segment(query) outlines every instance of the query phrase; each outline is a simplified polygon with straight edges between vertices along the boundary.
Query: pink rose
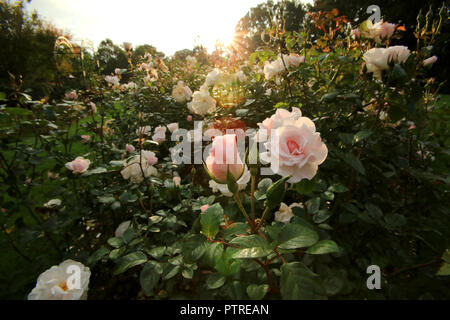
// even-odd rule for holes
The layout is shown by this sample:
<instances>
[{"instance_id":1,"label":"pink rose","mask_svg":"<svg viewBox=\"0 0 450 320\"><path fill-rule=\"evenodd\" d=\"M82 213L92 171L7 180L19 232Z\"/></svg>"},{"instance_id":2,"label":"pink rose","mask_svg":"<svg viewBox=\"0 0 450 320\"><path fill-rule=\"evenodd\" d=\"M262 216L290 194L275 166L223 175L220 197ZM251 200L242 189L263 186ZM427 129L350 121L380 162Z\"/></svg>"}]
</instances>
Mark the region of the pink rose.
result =
<instances>
[{"instance_id":1,"label":"pink rose","mask_svg":"<svg viewBox=\"0 0 450 320\"><path fill-rule=\"evenodd\" d=\"M187 121L192 121L192 119L193 119L191 115L188 115L187 117Z\"/></svg>"},{"instance_id":2,"label":"pink rose","mask_svg":"<svg viewBox=\"0 0 450 320\"><path fill-rule=\"evenodd\" d=\"M154 131L154 135L152 136L152 140L157 142L160 143L164 142L166 137L165 138L165 134L167 129L166 128L162 126L157 126Z\"/></svg>"},{"instance_id":3,"label":"pink rose","mask_svg":"<svg viewBox=\"0 0 450 320\"><path fill-rule=\"evenodd\" d=\"M127 144L126 143L125 150L129 153L133 152L135 151L135 147L133 145Z\"/></svg>"},{"instance_id":4,"label":"pink rose","mask_svg":"<svg viewBox=\"0 0 450 320\"><path fill-rule=\"evenodd\" d=\"M439 58L435 55L431 57L426 59L423 61L423 65L426 66L430 64L434 64L438 59Z\"/></svg>"},{"instance_id":5,"label":"pink rose","mask_svg":"<svg viewBox=\"0 0 450 320\"><path fill-rule=\"evenodd\" d=\"M81 141L82 143L86 143L89 142L90 138L90 136L88 135L81 135Z\"/></svg>"},{"instance_id":6,"label":"pink rose","mask_svg":"<svg viewBox=\"0 0 450 320\"><path fill-rule=\"evenodd\" d=\"M302 114L299 108L293 107L291 113L287 110L282 108L278 109L277 110L275 114L269 118L265 119L262 123L258 123L258 126L263 130L265 129L267 135L270 135L270 131L274 128L275 128L281 123L283 119L291 119L295 120L301 117ZM264 133L263 131L261 135L260 136L260 137L263 142Z\"/></svg>"},{"instance_id":7,"label":"pink rose","mask_svg":"<svg viewBox=\"0 0 450 320\"><path fill-rule=\"evenodd\" d=\"M65 164L66 168L70 170L75 173L81 173L79 174L86 172L90 164L90 160L86 159L85 159L82 157L77 157L76 159L71 162L69 162Z\"/></svg>"},{"instance_id":8,"label":"pink rose","mask_svg":"<svg viewBox=\"0 0 450 320\"><path fill-rule=\"evenodd\" d=\"M146 159L148 165L152 166L158 162L158 159L153 152L144 150L142 150L142 156L145 160Z\"/></svg>"},{"instance_id":9,"label":"pink rose","mask_svg":"<svg viewBox=\"0 0 450 320\"><path fill-rule=\"evenodd\" d=\"M200 211L201 209L201 213L203 213L210 207L208 206L210 205L206 204L202 206L201 205Z\"/></svg>"},{"instance_id":10,"label":"pink rose","mask_svg":"<svg viewBox=\"0 0 450 320\"><path fill-rule=\"evenodd\" d=\"M168 124L167 127L171 133L172 133L178 129L179 127L178 123L170 123L172 124Z\"/></svg>"},{"instance_id":11,"label":"pink rose","mask_svg":"<svg viewBox=\"0 0 450 320\"><path fill-rule=\"evenodd\" d=\"M380 34L381 38L390 38L393 34L396 28L395 24L385 22L383 23L382 23L380 27L380 31L379 36Z\"/></svg>"},{"instance_id":12,"label":"pink rose","mask_svg":"<svg viewBox=\"0 0 450 320\"><path fill-rule=\"evenodd\" d=\"M175 176L174 178L173 176L173 181L175 185L175 186L180 187L181 185L181 178L179 176Z\"/></svg>"},{"instance_id":13,"label":"pink rose","mask_svg":"<svg viewBox=\"0 0 450 320\"><path fill-rule=\"evenodd\" d=\"M227 171L229 170L236 180L240 178L244 170L244 165L238 153L237 144L237 139L235 134L229 134L221 136L216 136L213 141L211 153L206 160L206 166L214 178L220 182L226 183L227 179Z\"/></svg>"},{"instance_id":14,"label":"pink rose","mask_svg":"<svg viewBox=\"0 0 450 320\"><path fill-rule=\"evenodd\" d=\"M287 182L292 183L296 183L303 179L311 180L315 175L320 164L324 162L328 154L328 150L326 146L322 141L320 135L316 130L314 123L308 117L301 117L297 119L287 118L282 119L271 131L270 141L265 144L268 151L261 154L261 159L270 164L273 172L282 176L293 175Z\"/></svg>"}]
</instances>

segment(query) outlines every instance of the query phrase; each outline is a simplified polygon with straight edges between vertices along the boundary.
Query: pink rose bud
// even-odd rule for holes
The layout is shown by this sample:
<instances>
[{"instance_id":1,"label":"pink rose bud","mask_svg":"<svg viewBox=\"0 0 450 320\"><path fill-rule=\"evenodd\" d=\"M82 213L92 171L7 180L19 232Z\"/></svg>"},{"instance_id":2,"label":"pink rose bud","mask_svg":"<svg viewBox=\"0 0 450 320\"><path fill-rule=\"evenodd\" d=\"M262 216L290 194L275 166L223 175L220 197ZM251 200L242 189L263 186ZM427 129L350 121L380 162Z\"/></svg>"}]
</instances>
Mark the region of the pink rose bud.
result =
<instances>
[{"instance_id":1,"label":"pink rose bud","mask_svg":"<svg viewBox=\"0 0 450 320\"><path fill-rule=\"evenodd\" d=\"M175 176L174 178L173 176L173 181L175 185L175 186L180 187L181 185L181 178L179 176Z\"/></svg>"},{"instance_id":2,"label":"pink rose bud","mask_svg":"<svg viewBox=\"0 0 450 320\"><path fill-rule=\"evenodd\" d=\"M434 55L434 56L431 57L426 59L423 61L423 65L426 66L430 64L434 64L438 59L438 57Z\"/></svg>"},{"instance_id":3,"label":"pink rose bud","mask_svg":"<svg viewBox=\"0 0 450 320\"><path fill-rule=\"evenodd\" d=\"M201 208L201 213L204 213L209 207L209 205L208 204L201 206L200 210Z\"/></svg>"},{"instance_id":4,"label":"pink rose bud","mask_svg":"<svg viewBox=\"0 0 450 320\"><path fill-rule=\"evenodd\" d=\"M90 136L88 135L82 135L81 138L81 142L84 143L85 143L89 142L90 138Z\"/></svg>"},{"instance_id":5,"label":"pink rose bud","mask_svg":"<svg viewBox=\"0 0 450 320\"><path fill-rule=\"evenodd\" d=\"M125 150L129 153L133 152L135 151L135 147L133 145L127 144L126 143Z\"/></svg>"},{"instance_id":6,"label":"pink rose bud","mask_svg":"<svg viewBox=\"0 0 450 320\"><path fill-rule=\"evenodd\" d=\"M237 181L241 176L244 169L244 165L238 153L236 134L227 134L227 135L215 137L212 144L212 149L210 154L206 160L206 164L209 171L213 176L216 179L220 182L226 183L228 169Z\"/></svg>"},{"instance_id":7,"label":"pink rose bud","mask_svg":"<svg viewBox=\"0 0 450 320\"><path fill-rule=\"evenodd\" d=\"M192 121L192 119L193 119L191 115L188 115L187 117L187 121Z\"/></svg>"},{"instance_id":8,"label":"pink rose bud","mask_svg":"<svg viewBox=\"0 0 450 320\"><path fill-rule=\"evenodd\" d=\"M76 100L78 97L76 91L72 90L71 92L65 94L65 99L70 100Z\"/></svg>"},{"instance_id":9,"label":"pink rose bud","mask_svg":"<svg viewBox=\"0 0 450 320\"><path fill-rule=\"evenodd\" d=\"M82 173L86 172L90 164L90 160L86 159L85 159L82 157L77 157L76 159L71 162L69 162L65 164L66 168L70 170L75 173Z\"/></svg>"}]
</instances>

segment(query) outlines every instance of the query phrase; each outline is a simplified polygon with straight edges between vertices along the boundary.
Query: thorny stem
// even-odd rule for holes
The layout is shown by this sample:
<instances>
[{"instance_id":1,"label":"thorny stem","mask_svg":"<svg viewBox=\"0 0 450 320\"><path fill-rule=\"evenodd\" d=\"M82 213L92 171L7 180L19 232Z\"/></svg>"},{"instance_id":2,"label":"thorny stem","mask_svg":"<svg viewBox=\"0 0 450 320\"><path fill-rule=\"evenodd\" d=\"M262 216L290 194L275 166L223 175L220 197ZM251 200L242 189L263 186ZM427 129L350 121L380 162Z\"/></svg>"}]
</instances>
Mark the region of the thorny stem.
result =
<instances>
[{"instance_id":1,"label":"thorny stem","mask_svg":"<svg viewBox=\"0 0 450 320\"><path fill-rule=\"evenodd\" d=\"M254 223L249 217L242 203L238 192L234 194L234 197L239 208L249 223L252 229L252 231L255 231L255 227Z\"/></svg>"}]
</instances>

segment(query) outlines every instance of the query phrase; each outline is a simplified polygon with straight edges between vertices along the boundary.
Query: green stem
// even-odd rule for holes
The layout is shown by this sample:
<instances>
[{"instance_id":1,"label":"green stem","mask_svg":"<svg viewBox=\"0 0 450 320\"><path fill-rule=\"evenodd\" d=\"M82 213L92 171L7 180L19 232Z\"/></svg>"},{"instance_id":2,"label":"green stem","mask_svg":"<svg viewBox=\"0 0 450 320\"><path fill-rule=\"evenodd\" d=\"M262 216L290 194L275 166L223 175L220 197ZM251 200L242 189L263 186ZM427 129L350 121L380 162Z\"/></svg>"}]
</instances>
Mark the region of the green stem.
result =
<instances>
[{"instance_id":1,"label":"green stem","mask_svg":"<svg viewBox=\"0 0 450 320\"><path fill-rule=\"evenodd\" d=\"M234 197L239 208L249 223L250 227L251 225L252 230L254 230L254 226L255 227L253 222L249 217L243 205L239 196L239 194L238 192L234 194Z\"/></svg>"},{"instance_id":2,"label":"green stem","mask_svg":"<svg viewBox=\"0 0 450 320\"><path fill-rule=\"evenodd\" d=\"M258 231L262 225L269 210L269 209L270 208L266 207L263 213L259 223L257 227L256 226L256 231Z\"/></svg>"}]
</instances>

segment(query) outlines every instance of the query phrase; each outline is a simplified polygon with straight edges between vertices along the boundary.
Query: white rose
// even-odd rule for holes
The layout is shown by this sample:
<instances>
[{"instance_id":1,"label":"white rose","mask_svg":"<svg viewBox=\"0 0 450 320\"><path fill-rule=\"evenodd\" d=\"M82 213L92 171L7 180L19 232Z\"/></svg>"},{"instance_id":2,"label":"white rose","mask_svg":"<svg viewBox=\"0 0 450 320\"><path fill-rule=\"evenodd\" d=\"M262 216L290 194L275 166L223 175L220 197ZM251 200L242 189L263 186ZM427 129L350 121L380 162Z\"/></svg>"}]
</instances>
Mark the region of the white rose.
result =
<instances>
[{"instance_id":1,"label":"white rose","mask_svg":"<svg viewBox=\"0 0 450 320\"><path fill-rule=\"evenodd\" d=\"M192 101L188 104L188 108L191 112L199 115L203 115L210 114L216 111L216 100L212 98L209 94L209 92L206 88L202 87L199 91L194 92L192 96Z\"/></svg>"},{"instance_id":2,"label":"white rose","mask_svg":"<svg viewBox=\"0 0 450 320\"><path fill-rule=\"evenodd\" d=\"M66 260L58 266L53 266L44 272L38 277L36 285L28 296L28 300L86 300L87 296L90 274L91 274L89 268L78 262L71 260ZM80 270L80 280L78 288L74 287L72 282L70 282L73 278L74 272L72 268Z\"/></svg>"},{"instance_id":3,"label":"white rose","mask_svg":"<svg viewBox=\"0 0 450 320\"><path fill-rule=\"evenodd\" d=\"M366 63L367 72L373 73L374 78L381 80L382 78L382 71L389 69L388 63L392 60L397 63L402 63L406 61L410 55L410 52L408 48L404 46L394 46L387 48L373 48L369 50L364 54L363 58Z\"/></svg>"},{"instance_id":4,"label":"white rose","mask_svg":"<svg viewBox=\"0 0 450 320\"><path fill-rule=\"evenodd\" d=\"M120 79L118 77L114 76L106 76L105 79L106 82L110 83L115 86L118 86L120 83Z\"/></svg>"},{"instance_id":5,"label":"white rose","mask_svg":"<svg viewBox=\"0 0 450 320\"><path fill-rule=\"evenodd\" d=\"M122 177L126 180L130 179L131 182L136 183L141 183L144 179L144 177L155 176L157 175L157 171L153 164L155 164L157 160L153 152L149 151L142 150L142 162L141 160L141 156L137 155L133 157L124 164L124 168L121 172Z\"/></svg>"},{"instance_id":6,"label":"white rose","mask_svg":"<svg viewBox=\"0 0 450 320\"><path fill-rule=\"evenodd\" d=\"M220 184L214 181L215 180L209 180L209 185L213 192L215 193L220 191L224 196L228 197L232 197L233 195L229 190L227 185L225 184ZM237 180L238 188L240 190L244 190L247 186L247 185L250 180L251 176L250 172L247 167L248 166L245 166L244 171L241 177Z\"/></svg>"},{"instance_id":7,"label":"white rose","mask_svg":"<svg viewBox=\"0 0 450 320\"><path fill-rule=\"evenodd\" d=\"M215 69L208 73L208 74L205 81L205 85L209 87L209 86L213 86L218 78L219 77L221 76L222 72L217 68L215 68Z\"/></svg>"},{"instance_id":8,"label":"white rose","mask_svg":"<svg viewBox=\"0 0 450 320\"><path fill-rule=\"evenodd\" d=\"M167 125L167 127L171 133L172 133L177 130L179 129L179 125L176 121L175 123L171 123Z\"/></svg>"},{"instance_id":9,"label":"white rose","mask_svg":"<svg viewBox=\"0 0 450 320\"><path fill-rule=\"evenodd\" d=\"M130 220L122 222L116 229L115 232L115 237L123 237L123 235L128 228L130 227L131 223L131 221Z\"/></svg>"}]
</instances>

